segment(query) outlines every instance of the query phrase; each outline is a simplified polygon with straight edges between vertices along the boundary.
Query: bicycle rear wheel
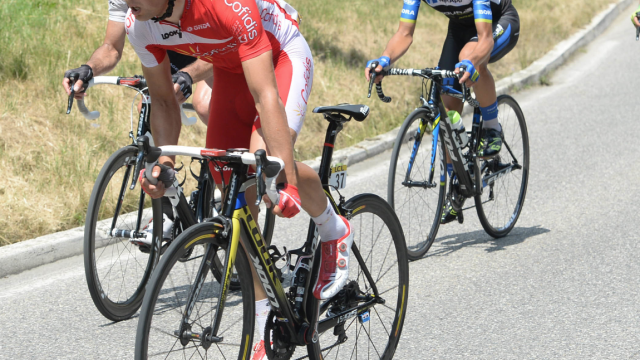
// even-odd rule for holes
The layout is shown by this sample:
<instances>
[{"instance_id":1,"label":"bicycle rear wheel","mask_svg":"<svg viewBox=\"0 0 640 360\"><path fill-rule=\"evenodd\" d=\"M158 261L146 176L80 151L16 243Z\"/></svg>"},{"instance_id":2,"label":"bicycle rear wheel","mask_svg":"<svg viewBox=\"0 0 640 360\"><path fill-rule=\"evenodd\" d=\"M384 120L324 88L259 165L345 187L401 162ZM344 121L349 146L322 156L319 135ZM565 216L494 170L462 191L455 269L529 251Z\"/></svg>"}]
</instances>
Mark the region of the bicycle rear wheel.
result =
<instances>
[{"instance_id":1,"label":"bicycle rear wheel","mask_svg":"<svg viewBox=\"0 0 640 360\"><path fill-rule=\"evenodd\" d=\"M482 166L483 188L483 194L475 197L475 203L480 222L487 233L494 238L499 238L505 236L512 230L520 215L523 207L528 182L529 168L529 147L528 134L523 113L516 101L508 95L502 95L498 97L499 121L503 130L503 147L500 153L496 158L483 162Z\"/></svg>"},{"instance_id":2,"label":"bicycle rear wheel","mask_svg":"<svg viewBox=\"0 0 640 360\"><path fill-rule=\"evenodd\" d=\"M433 131L433 121L426 110L419 108L410 114L405 120L398 133L392 154L388 178L388 202L395 210L404 231L407 248L408 259L413 260L421 258L430 248L438 232L446 191L446 175L441 144L434 150ZM432 182L428 184L432 165L434 163L434 172Z\"/></svg>"},{"instance_id":3,"label":"bicycle rear wheel","mask_svg":"<svg viewBox=\"0 0 640 360\"><path fill-rule=\"evenodd\" d=\"M349 279L343 290L329 301L318 301L310 294L308 298L308 314L318 314L320 321L318 327L320 334L317 342L308 345L309 358L314 359L391 359L394 354L401 334L406 311L409 287L408 264L403 232L398 220L389 204L379 197L371 194L363 194L353 198L345 204L345 208L352 210L350 220L354 237L349 266ZM335 326L323 330L330 322L330 314L346 313ZM357 308L372 299L375 299L369 308Z\"/></svg>"},{"instance_id":4,"label":"bicycle rear wheel","mask_svg":"<svg viewBox=\"0 0 640 360\"><path fill-rule=\"evenodd\" d=\"M212 322L218 312L218 305L221 301L222 289L218 280L211 276L211 272L202 270L205 264L210 265L211 261L204 256L206 249L210 247L213 251L212 255L224 260L228 254L228 240L214 234L218 228L212 223L207 222L191 226L173 241L163 256L149 282L138 322L135 352L135 359L159 358L166 359L248 359L251 353L254 318L254 300L253 283L248 261L242 247L238 248L235 265L240 281L240 291L228 291L222 304L224 312L216 334L218 341L207 342L200 340L206 335L211 333ZM182 329L188 330L195 335L186 340L178 336L181 323L186 313L188 326ZM188 302L193 295L194 301ZM184 256L190 253L187 260Z\"/></svg>"},{"instance_id":5,"label":"bicycle rear wheel","mask_svg":"<svg viewBox=\"0 0 640 360\"><path fill-rule=\"evenodd\" d=\"M117 150L106 162L96 180L89 203L86 217L84 239L84 255L85 273L90 294L98 310L107 318L113 321L119 321L131 317L141 305L146 284L157 259L157 251L152 247L141 248L130 241L131 233L140 233L153 217L153 213L162 218L160 202L155 200L152 210L150 197L146 197L138 185L133 191L128 188L135 176L134 171L138 149L132 145ZM162 226L153 227L161 232Z\"/></svg>"}]
</instances>

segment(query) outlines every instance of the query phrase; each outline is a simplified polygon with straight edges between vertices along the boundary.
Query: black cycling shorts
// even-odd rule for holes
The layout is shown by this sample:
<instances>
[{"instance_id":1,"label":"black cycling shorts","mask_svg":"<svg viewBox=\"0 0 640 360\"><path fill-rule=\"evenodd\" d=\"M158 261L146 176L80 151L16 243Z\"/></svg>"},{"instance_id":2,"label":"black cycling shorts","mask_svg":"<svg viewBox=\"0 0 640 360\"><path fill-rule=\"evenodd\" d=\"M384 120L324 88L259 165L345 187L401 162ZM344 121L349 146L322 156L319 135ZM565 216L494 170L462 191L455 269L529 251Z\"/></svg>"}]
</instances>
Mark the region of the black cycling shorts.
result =
<instances>
[{"instance_id":1,"label":"black cycling shorts","mask_svg":"<svg viewBox=\"0 0 640 360\"><path fill-rule=\"evenodd\" d=\"M197 60L197 58L177 53L173 51L167 50L167 54L169 57L171 68L171 73L172 75L183 69Z\"/></svg>"},{"instance_id":2,"label":"black cycling shorts","mask_svg":"<svg viewBox=\"0 0 640 360\"><path fill-rule=\"evenodd\" d=\"M492 25L493 29L494 45L490 58L489 63L493 63L499 60L512 50L518 42L520 28L519 17L515 8L512 5L507 8L506 12L496 19L494 18ZM478 42L476 26L465 26L449 21L448 31L438 65L439 69L451 70L455 70L455 66L459 61L459 55L465 45L470 42ZM461 86L458 81L445 81L445 85L453 85L456 90L461 91Z\"/></svg>"}]
</instances>

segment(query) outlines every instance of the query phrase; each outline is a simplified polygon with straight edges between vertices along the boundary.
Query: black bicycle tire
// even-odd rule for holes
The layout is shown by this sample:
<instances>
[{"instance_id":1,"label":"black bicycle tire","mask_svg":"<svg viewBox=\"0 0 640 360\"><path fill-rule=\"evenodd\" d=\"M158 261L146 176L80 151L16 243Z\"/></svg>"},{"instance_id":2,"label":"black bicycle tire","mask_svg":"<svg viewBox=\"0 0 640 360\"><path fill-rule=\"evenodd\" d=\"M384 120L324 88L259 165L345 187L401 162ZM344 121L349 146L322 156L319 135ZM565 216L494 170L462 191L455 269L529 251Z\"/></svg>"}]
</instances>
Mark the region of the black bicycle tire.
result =
<instances>
[{"instance_id":1,"label":"black bicycle tire","mask_svg":"<svg viewBox=\"0 0 640 360\"><path fill-rule=\"evenodd\" d=\"M508 104L516 114L521 132L524 151L522 169L523 173L520 192L515 210L510 219L509 225L497 230L490 222L486 215L481 196L477 194L474 198L477 212L480 222L487 233L494 238L498 238L506 236L514 227L522 211L524 204L528 182L529 168L529 145L528 132L523 112L515 99L508 95L501 95L497 97L498 107L503 104ZM502 151L508 151L503 148Z\"/></svg>"},{"instance_id":2,"label":"black bicycle tire","mask_svg":"<svg viewBox=\"0 0 640 360\"><path fill-rule=\"evenodd\" d=\"M385 223L392 235L397 256L398 272L398 292L397 305L395 315L391 328L391 335L383 353L381 358L386 360L392 359L398 344L402 331L404 320L406 316L407 303L409 291L409 275L408 262L404 240L404 235L399 221L395 213L389 204L385 200L378 196L373 194L362 194L353 197L345 203L344 208L352 210L350 220L361 214L369 213L373 213ZM320 339L307 345L308 354L310 359L319 359L324 358L321 353ZM316 300L311 293L307 299L307 314L317 314L321 301ZM359 266L367 266L356 259L358 258L352 255L351 261L358 261ZM316 262L318 259L318 253L316 253ZM318 274L312 274L312 277Z\"/></svg>"},{"instance_id":3,"label":"black bicycle tire","mask_svg":"<svg viewBox=\"0 0 640 360\"><path fill-rule=\"evenodd\" d=\"M422 108L418 108L408 115L401 127L396 138L392 154L388 176L388 181L387 198L390 205L395 209L395 180L398 161L407 132L411 130L412 124L421 118L429 114L428 111ZM418 243L422 245L417 248L411 247L412 239L406 239L407 243L407 255L410 261L417 260L423 257L428 251L436 238L439 227L446 195L446 186L440 186L438 197L438 202L435 215L432 221L428 236L425 240ZM434 180L439 181L441 180L436 180L439 175L436 170ZM446 183L446 172L445 174L445 185ZM423 144L425 138L423 136ZM442 146L441 141L439 146ZM404 222L401 219L401 224Z\"/></svg>"},{"instance_id":4,"label":"black bicycle tire","mask_svg":"<svg viewBox=\"0 0 640 360\"><path fill-rule=\"evenodd\" d=\"M168 248L162 257L147 286L147 290L142 305L136 333L135 359L147 359L148 341L156 301L163 284L172 268L189 248L206 243L214 243L221 245L228 240L220 240L216 237L209 237L194 241L194 239L212 234L216 228L213 223L205 222L190 227L178 236ZM246 255L241 246L237 249L235 266L242 280L240 283L244 306L242 323L243 329L239 348L245 348L244 356L240 350L238 359L250 359L254 328L254 293L251 269Z\"/></svg>"},{"instance_id":5,"label":"black bicycle tire","mask_svg":"<svg viewBox=\"0 0 640 360\"><path fill-rule=\"evenodd\" d=\"M97 178L89 201L85 223L84 240L84 246L83 250L86 280L91 297L97 309L107 318L113 321L119 321L127 319L134 315L141 305L146 285L157 259L158 252L152 247L149 251L149 258L144 273L136 290L128 300L120 303L112 302L104 292L96 267L95 249L96 243L95 234L101 202L107 186L115 173L129 157L135 159L138 152L137 146L126 146L113 153L110 158L106 161ZM160 200L152 202L153 213L162 217ZM154 232L153 236L157 238L161 234ZM154 226L154 229L162 229L162 227Z\"/></svg>"}]
</instances>

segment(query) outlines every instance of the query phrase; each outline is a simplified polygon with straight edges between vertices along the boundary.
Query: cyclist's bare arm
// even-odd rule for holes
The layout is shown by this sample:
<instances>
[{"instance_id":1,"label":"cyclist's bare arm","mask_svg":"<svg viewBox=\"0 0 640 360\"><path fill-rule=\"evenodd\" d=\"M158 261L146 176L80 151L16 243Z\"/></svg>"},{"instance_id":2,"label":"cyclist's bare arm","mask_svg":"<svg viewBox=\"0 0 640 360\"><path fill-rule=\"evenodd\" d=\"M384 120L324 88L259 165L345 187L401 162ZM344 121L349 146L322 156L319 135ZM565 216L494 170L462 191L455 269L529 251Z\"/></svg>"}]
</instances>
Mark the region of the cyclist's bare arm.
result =
<instances>
[{"instance_id":1,"label":"cyclist's bare arm","mask_svg":"<svg viewBox=\"0 0 640 360\"><path fill-rule=\"evenodd\" d=\"M189 73L194 83L204 80L208 79L208 78L212 77L213 66L212 64L200 59L199 59L180 70Z\"/></svg>"},{"instance_id":2,"label":"cyclist's bare arm","mask_svg":"<svg viewBox=\"0 0 640 360\"><path fill-rule=\"evenodd\" d=\"M242 62L242 66L249 89L254 99L256 108L260 117L262 132L271 156L277 157L283 160L285 164L285 171L287 183L298 187L293 155L293 146L286 114L278 92L272 58L272 51L268 51L254 58Z\"/></svg>"},{"instance_id":3,"label":"cyclist's bare arm","mask_svg":"<svg viewBox=\"0 0 640 360\"><path fill-rule=\"evenodd\" d=\"M458 60L469 60L475 67L486 66L490 58L491 52L494 46L492 25L491 23L475 21L478 37L478 41L473 51L469 54L461 54L461 58ZM467 71L460 80L460 84L466 82L470 76L470 75ZM473 84L468 83L467 86L471 86ZM458 73L458 69L456 69L456 73Z\"/></svg>"},{"instance_id":4,"label":"cyclist's bare arm","mask_svg":"<svg viewBox=\"0 0 640 360\"><path fill-rule=\"evenodd\" d=\"M173 84L171 76L169 59L166 55L164 59L158 66L150 68L142 66L143 72L149 88L149 92L153 102L153 110L151 113L151 125L155 146L172 145L177 145L181 127L181 118L179 105L173 90ZM141 184L153 198L158 198L163 196L165 188L160 180L156 185L151 185L145 178ZM173 168L175 161L175 157L161 156L158 162ZM160 171L160 167L155 167L153 171L153 176L157 177Z\"/></svg>"},{"instance_id":5,"label":"cyclist's bare arm","mask_svg":"<svg viewBox=\"0 0 640 360\"><path fill-rule=\"evenodd\" d=\"M403 56L412 44L416 24L401 21L397 31L389 41L382 55L390 57L390 63L393 63ZM365 72L365 76L368 82L370 78L369 74L370 70L366 67ZM382 71L382 66L379 65L376 69L376 72ZM376 78L376 83L378 83L382 80L382 76Z\"/></svg>"},{"instance_id":6,"label":"cyclist's bare arm","mask_svg":"<svg viewBox=\"0 0 640 360\"><path fill-rule=\"evenodd\" d=\"M92 67L93 75L96 76L109 72L116 66L121 57L123 51L125 40L125 29L123 23L109 20L108 22L104 40L102 45L96 49L86 64ZM76 94L75 98L80 99L85 95L78 91L82 88L83 82L80 80L76 82L75 88ZM63 86L68 95L70 94L69 79L64 77Z\"/></svg>"}]
</instances>

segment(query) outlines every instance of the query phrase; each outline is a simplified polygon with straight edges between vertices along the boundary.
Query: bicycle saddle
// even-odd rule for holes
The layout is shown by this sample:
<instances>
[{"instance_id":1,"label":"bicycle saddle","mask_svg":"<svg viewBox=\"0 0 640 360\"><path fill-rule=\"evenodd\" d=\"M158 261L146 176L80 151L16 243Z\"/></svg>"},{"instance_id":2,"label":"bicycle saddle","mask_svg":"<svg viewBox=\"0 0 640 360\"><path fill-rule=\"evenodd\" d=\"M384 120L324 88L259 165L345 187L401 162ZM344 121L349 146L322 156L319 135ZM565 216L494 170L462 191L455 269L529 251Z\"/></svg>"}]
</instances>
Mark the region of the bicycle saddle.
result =
<instances>
[{"instance_id":1,"label":"bicycle saddle","mask_svg":"<svg viewBox=\"0 0 640 360\"><path fill-rule=\"evenodd\" d=\"M357 121L362 121L368 116L369 112L369 107L365 105L340 104L335 106L323 106L314 108L313 111L315 113L342 114L347 116L352 117Z\"/></svg>"}]
</instances>

